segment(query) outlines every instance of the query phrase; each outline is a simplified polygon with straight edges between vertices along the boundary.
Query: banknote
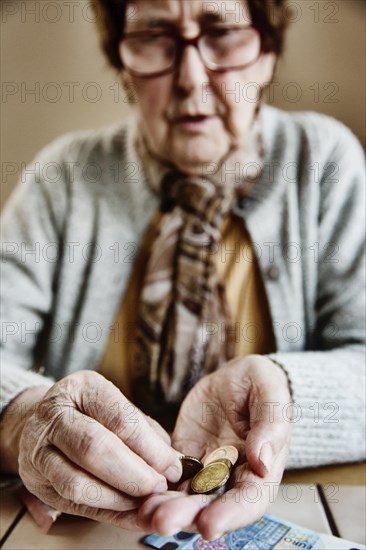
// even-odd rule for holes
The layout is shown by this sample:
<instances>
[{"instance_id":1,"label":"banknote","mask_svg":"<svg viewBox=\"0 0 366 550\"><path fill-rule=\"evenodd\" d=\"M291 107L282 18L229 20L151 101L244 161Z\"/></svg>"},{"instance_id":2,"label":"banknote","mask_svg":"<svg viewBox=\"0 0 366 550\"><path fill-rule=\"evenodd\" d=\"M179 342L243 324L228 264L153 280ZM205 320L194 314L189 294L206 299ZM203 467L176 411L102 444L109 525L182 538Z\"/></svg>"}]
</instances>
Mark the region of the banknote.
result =
<instances>
[{"instance_id":1,"label":"banknote","mask_svg":"<svg viewBox=\"0 0 366 550\"><path fill-rule=\"evenodd\" d=\"M261 519L245 527L228 533L219 539L212 541L206 541L199 534L179 532L171 536L164 537L154 533L144 538L143 542L148 546L163 550L289 550L293 549L316 550L365 550L365 546L328 535L317 533L271 515L264 515Z\"/></svg>"}]
</instances>

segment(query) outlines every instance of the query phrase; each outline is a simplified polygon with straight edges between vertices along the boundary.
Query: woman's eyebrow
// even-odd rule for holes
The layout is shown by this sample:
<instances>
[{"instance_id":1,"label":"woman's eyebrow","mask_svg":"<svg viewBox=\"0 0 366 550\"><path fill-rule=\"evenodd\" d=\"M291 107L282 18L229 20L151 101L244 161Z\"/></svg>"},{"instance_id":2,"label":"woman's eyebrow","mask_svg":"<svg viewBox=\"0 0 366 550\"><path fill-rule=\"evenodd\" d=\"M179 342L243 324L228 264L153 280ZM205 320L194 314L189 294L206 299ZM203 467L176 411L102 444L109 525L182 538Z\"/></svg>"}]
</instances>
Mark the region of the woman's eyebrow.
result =
<instances>
[{"instance_id":1,"label":"woman's eyebrow","mask_svg":"<svg viewBox=\"0 0 366 550\"><path fill-rule=\"evenodd\" d=\"M142 17L130 22L132 23L132 30L136 30L163 29L176 30L180 25L180 21L176 19L172 19L165 17L155 16ZM198 20L201 27L217 23L225 23L227 18L223 18L221 13L206 12L201 15Z\"/></svg>"},{"instance_id":2,"label":"woman's eyebrow","mask_svg":"<svg viewBox=\"0 0 366 550\"><path fill-rule=\"evenodd\" d=\"M209 11L202 13L199 18L199 22L202 27L209 25L216 24L244 24L250 24L250 18L245 16L245 14L241 15L234 12L225 12L224 10L220 10L216 12Z\"/></svg>"},{"instance_id":3,"label":"woman's eyebrow","mask_svg":"<svg viewBox=\"0 0 366 550\"><path fill-rule=\"evenodd\" d=\"M133 26L137 28L148 29L163 28L176 29L178 25L172 20L157 17L153 18L149 17L150 18L143 18L139 19L134 22Z\"/></svg>"},{"instance_id":4,"label":"woman's eyebrow","mask_svg":"<svg viewBox=\"0 0 366 550\"><path fill-rule=\"evenodd\" d=\"M200 23L204 25L215 23L221 23L226 22L226 18L223 18L221 13L205 12L207 13L203 13L199 19Z\"/></svg>"}]
</instances>

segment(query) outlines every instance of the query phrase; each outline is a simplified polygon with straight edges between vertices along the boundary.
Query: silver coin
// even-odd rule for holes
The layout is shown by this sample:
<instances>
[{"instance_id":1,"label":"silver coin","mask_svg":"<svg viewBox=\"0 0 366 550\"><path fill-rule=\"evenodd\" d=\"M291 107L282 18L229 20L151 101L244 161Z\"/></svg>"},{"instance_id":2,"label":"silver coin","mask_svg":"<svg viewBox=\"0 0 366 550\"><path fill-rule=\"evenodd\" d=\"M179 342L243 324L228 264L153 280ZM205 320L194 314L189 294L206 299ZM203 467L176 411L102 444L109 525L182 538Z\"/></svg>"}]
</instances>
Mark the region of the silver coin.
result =
<instances>
[{"instance_id":1,"label":"silver coin","mask_svg":"<svg viewBox=\"0 0 366 550\"><path fill-rule=\"evenodd\" d=\"M234 466L237 461L239 454L237 449L233 446L229 445L230 446L223 446L216 449L209 454L203 461L203 465L206 466L210 463L217 460L224 458L229 459L233 466Z\"/></svg>"}]
</instances>

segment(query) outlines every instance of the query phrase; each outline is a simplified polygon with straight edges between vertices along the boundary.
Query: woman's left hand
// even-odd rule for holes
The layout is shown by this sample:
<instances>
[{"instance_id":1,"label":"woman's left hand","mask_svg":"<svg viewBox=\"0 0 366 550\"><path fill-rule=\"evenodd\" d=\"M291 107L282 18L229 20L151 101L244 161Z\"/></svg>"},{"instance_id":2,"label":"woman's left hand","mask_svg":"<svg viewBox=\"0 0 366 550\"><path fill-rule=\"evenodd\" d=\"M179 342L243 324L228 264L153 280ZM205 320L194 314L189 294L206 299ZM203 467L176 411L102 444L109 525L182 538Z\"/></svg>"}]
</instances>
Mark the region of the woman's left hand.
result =
<instances>
[{"instance_id":1,"label":"woman's left hand","mask_svg":"<svg viewBox=\"0 0 366 550\"><path fill-rule=\"evenodd\" d=\"M172 445L184 454L202 459L211 451L221 446L232 445L239 450L239 458L228 484L226 492L220 496L173 491L148 497L139 512L139 518L146 529L152 529L162 534L170 534L194 525L204 538L215 539L227 531L236 529L253 522L263 515L275 496L284 471L290 439L292 404L286 375L280 367L265 357L258 355L251 355L244 358L234 359L217 371L203 378L193 387L182 404L172 439Z\"/></svg>"}]
</instances>

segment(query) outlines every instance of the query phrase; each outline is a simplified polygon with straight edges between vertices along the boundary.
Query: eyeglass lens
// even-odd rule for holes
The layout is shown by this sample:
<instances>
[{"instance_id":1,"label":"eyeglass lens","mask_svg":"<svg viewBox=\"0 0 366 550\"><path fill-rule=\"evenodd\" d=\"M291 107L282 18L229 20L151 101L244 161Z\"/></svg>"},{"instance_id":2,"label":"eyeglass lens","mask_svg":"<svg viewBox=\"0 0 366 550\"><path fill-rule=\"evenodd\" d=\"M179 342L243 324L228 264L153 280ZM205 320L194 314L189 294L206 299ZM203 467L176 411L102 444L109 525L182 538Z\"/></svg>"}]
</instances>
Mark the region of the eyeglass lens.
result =
<instances>
[{"instance_id":1,"label":"eyeglass lens","mask_svg":"<svg viewBox=\"0 0 366 550\"><path fill-rule=\"evenodd\" d=\"M200 38L198 42L198 47L201 57L208 69L215 70L230 68L241 67L251 63L258 58L261 46L259 33L253 27L219 28L208 29ZM142 74L151 74L171 69L175 66L179 52L179 39L166 32L154 32L152 33L142 33L137 36L125 37L121 44L120 52L122 61L125 67Z\"/></svg>"}]
</instances>

